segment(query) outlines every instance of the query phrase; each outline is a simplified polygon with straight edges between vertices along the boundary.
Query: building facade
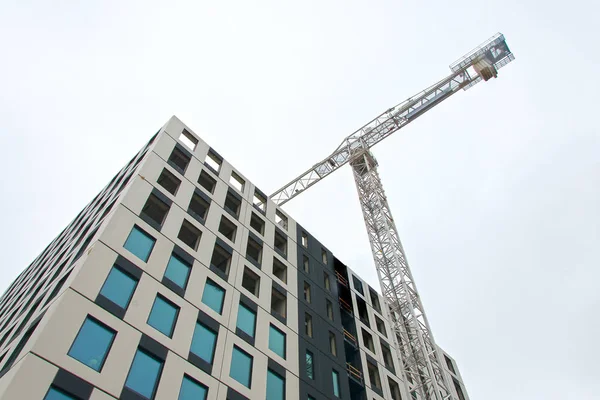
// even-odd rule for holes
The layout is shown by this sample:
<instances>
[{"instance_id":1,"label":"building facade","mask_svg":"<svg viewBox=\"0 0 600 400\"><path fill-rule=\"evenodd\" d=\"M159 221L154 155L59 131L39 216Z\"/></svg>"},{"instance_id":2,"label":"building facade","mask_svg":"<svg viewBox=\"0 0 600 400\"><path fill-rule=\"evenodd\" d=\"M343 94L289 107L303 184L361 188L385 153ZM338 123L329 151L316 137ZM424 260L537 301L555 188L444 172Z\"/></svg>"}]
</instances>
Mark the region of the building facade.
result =
<instances>
[{"instance_id":1,"label":"building facade","mask_svg":"<svg viewBox=\"0 0 600 400\"><path fill-rule=\"evenodd\" d=\"M305 400L309 399L394 400L417 398L412 392L413 382L405 381L384 299L325 247L188 128L173 116L51 244L21 273L0 299L0 399L65 400L218 399ZM449 380L456 400L469 399L454 360L442 351Z\"/></svg>"}]
</instances>

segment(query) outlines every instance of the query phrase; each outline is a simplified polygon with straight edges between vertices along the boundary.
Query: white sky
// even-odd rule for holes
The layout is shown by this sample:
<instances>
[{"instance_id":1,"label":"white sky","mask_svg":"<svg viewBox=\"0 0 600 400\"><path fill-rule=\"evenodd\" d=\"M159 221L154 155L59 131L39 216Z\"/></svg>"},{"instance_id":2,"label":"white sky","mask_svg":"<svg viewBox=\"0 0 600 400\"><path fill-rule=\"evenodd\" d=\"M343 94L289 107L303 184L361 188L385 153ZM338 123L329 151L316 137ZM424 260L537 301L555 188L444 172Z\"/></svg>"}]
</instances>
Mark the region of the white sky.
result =
<instances>
[{"instance_id":1,"label":"white sky","mask_svg":"<svg viewBox=\"0 0 600 400\"><path fill-rule=\"evenodd\" d=\"M331 152L341 139L375 116L449 74L449 64L500 30L517 58L500 72L499 78L455 96L373 149L380 163L380 173L437 342L457 359L472 400L600 399L599 291L600 143L597 126L599 46L598 7L590 1L361 1L164 2L142 1L3 1L0 5L0 179L2 211L0 289L4 289L173 113L268 194ZM378 287L350 168L344 168L285 207L290 214L368 281Z\"/></svg>"}]
</instances>

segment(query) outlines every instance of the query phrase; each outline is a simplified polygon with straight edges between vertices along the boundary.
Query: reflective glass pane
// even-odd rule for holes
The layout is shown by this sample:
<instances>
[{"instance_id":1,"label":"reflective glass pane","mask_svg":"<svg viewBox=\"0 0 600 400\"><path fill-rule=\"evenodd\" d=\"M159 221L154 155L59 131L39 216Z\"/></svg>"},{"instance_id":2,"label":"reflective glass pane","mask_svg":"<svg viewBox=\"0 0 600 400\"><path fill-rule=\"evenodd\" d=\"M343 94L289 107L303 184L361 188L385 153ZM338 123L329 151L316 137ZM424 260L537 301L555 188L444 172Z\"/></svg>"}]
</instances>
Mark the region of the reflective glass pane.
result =
<instances>
[{"instance_id":1,"label":"reflective glass pane","mask_svg":"<svg viewBox=\"0 0 600 400\"><path fill-rule=\"evenodd\" d=\"M277 354L281 357L285 359L286 357L286 335L278 329L271 325L270 324L269 339L269 349Z\"/></svg>"},{"instance_id":2,"label":"reflective glass pane","mask_svg":"<svg viewBox=\"0 0 600 400\"><path fill-rule=\"evenodd\" d=\"M64 392L55 388L50 388L48 392L44 398L44 400L76 400L75 397L68 395Z\"/></svg>"},{"instance_id":3,"label":"reflective glass pane","mask_svg":"<svg viewBox=\"0 0 600 400\"><path fill-rule=\"evenodd\" d=\"M179 308L169 302L160 296L157 296L155 300L147 322L148 324L164 334L171 337L174 329L179 309Z\"/></svg>"},{"instance_id":4,"label":"reflective glass pane","mask_svg":"<svg viewBox=\"0 0 600 400\"><path fill-rule=\"evenodd\" d=\"M126 309L132 296L137 284L137 280L125 273L117 267L113 267L110 272L100 292L105 297L124 309Z\"/></svg>"},{"instance_id":5,"label":"reflective glass pane","mask_svg":"<svg viewBox=\"0 0 600 400\"><path fill-rule=\"evenodd\" d=\"M142 231L138 226L134 226L127 239L123 247L139 258L146 262L148 259L155 243L155 239L146 233Z\"/></svg>"},{"instance_id":6,"label":"reflective glass pane","mask_svg":"<svg viewBox=\"0 0 600 400\"><path fill-rule=\"evenodd\" d=\"M207 279L203 293L202 302L208 306L216 312L221 313L222 311L224 297L225 291L220 287L213 282Z\"/></svg>"},{"instance_id":7,"label":"reflective glass pane","mask_svg":"<svg viewBox=\"0 0 600 400\"><path fill-rule=\"evenodd\" d=\"M267 380L267 391L266 400L285 400L285 380L279 375L268 369Z\"/></svg>"},{"instance_id":8,"label":"reflective glass pane","mask_svg":"<svg viewBox=\"0 0 600 400\"><path fill-rule=\"evenodd\" d=\"M337 371L332 371L332 375L333 391L334 395L339 398L340 396L339 379L339 375Z\"/></svg>"},{"instance_id":9,"label":"reflective glass pane","mask_svg":"<svg viewBox=\"0 0 600 400\"><path fill-rule=\"evenodd\" d=\"M187 376L184 376L181 387L179 395L178 400L205 400L207 393L207 388L203 385Z\"/></svg>"},{"instance_id":10,"label":"reflective glass pane","mask_svg":"<svg viewBox=\"0 0 600 400\"><path fill-rule=\"evenodd\" d=\"M148 399L152 398L160 376L163 362L138 349L130 369L125 385L128 388L138 393Z\"/></svg>"},{"instance_id":11,"label":"reflective glass pane","mask_svg":"<svg viewBox=\"0 0 600 400\"><path fill-rule=\"evenodd\" d=\"M230 377L234 379L247 387L250 387L252 370L252 365L253 361L252 357L247 354L234 346L232 356L230 371Z\"/></svg>"},{"instance_id":12,"label":"reflective glass pane","mask_svg":"<svg viewBox=\"0 0 600 400\"><path fill-rule=\"evenodd\" d=\"M190 272L191 268L189 264L178 257L172 254L165 272L165 276L174 283L181 287L181 288L185 289Z\"/></svg>"},{"instance_id":13,"label":"reflective glass pane","mask_svg":"<svg viewBox=\"0 0 600 400\"><path fill-rule=\"evenodd\" d=\"M68 355L97 371L101 370L105 359L115 336L115 331L93 319L88 316L84 322L75 339L68 353Z\"/></svg>"},{"instance_id":14,"label":"reflective glass pane","mask_svg":"<svg viewBox=\"0 0 600 400\"><path fill-rule=\"evenodd\" d=\"M208 363L212 364L215 346L217 338L217 333L216 333L204 325L198 322L195 329L192 340L190 351L198 356Z\"/></svg>"},{"instance_id":15,"label":"reflective glass pane","mask_svg":"<svg viewBox=\"0 0 600 400\"><path fill-rule=\"evenodd\" d=\"M237 327L251 337L254 337L255 331L256 317L256 313L248 308L244 305L240 303L239 307L237 319Z\"/></svg>"},{"instance_id":16,"label":"reflective glass pane","mask_svg":"<svg viewBox=\"0 0 600 400\"><path fill-rule=\"evenodd\" d=\"M314 372L313 355L308 350L306 353L306 371L308 378L313 379L314 379Z\"/></svg>"}]
</instances>

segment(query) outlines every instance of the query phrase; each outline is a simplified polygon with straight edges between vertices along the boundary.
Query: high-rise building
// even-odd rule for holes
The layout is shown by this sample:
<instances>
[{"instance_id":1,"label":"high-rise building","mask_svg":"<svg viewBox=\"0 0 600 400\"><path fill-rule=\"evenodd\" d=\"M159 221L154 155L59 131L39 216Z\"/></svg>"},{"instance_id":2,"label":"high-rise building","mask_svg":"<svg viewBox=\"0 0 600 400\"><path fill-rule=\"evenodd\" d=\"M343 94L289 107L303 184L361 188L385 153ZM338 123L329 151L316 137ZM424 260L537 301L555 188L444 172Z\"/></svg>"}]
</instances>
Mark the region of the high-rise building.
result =
<instances>
[{"instance_id":1,"label":"high-rise building","mask_svg":"<svg viewBox=\"0 0 600 400\"><path fill-rule=\"evenodd\" d=\"M0 399L57 400L221 399L300 400L342 399L361 400L417 400L411 389L417 384L404 377L388 312L381 296L316 239L174 116L16 279L0 299ZM443 351L446 377L457 400L468 398L455 362Z\"/></svg>"}]
</instances>

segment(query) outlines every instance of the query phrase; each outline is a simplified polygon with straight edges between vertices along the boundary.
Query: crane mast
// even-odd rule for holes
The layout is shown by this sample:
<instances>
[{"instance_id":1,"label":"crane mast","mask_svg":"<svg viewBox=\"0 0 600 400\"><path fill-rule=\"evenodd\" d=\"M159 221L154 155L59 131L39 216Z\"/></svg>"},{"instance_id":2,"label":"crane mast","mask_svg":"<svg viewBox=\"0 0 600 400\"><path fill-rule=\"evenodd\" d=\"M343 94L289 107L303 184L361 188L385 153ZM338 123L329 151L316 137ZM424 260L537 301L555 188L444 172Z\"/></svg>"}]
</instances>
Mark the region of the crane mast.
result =
<instances>
[{"instance_id":1,"label":"crane mast","mask_svg":"<svg viewBox=\"0 0 600 400\"><path fill-rule=\"evenodd\" d=\"M383 296L389 309L395 332L394 339L401 356L400 362L404 377L408 383L410 396L416 400L445 400L454 398L442 369L441 359L403 249L377 169L377 161L369 149L461 89L466 90L481 81L496 77L498 69L515 59L507 46L503 35L497 34L450 66L452 72L449 76L400 104L389 109L344 139L333 153L271 195L271 199L278 205L284 204L347 163L351 165L375 264Z\"/></svg>"}]
</instances>

